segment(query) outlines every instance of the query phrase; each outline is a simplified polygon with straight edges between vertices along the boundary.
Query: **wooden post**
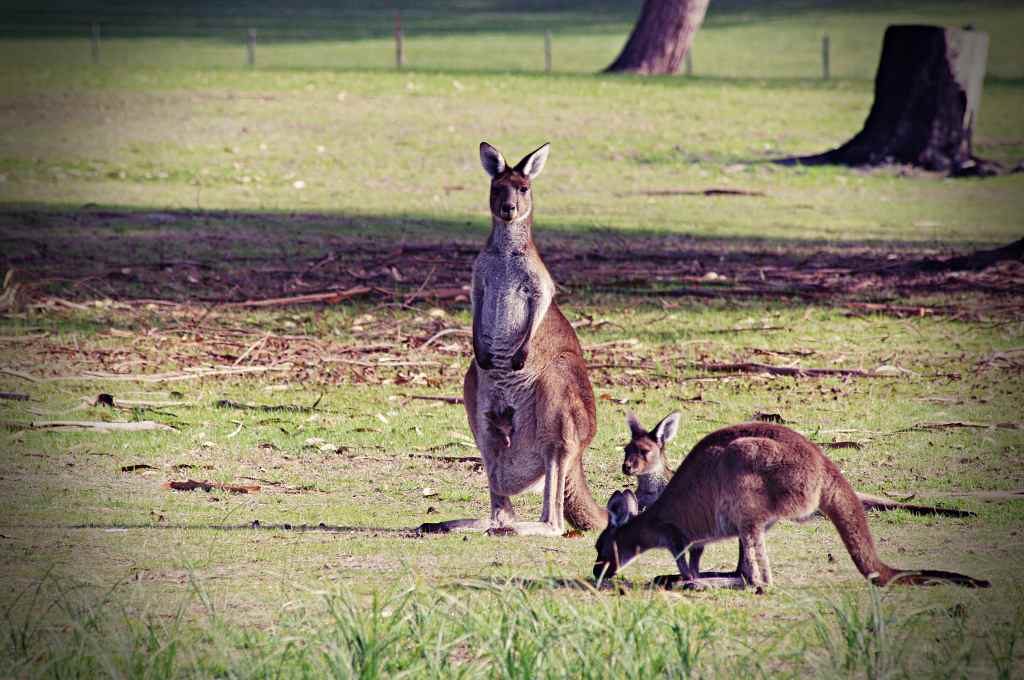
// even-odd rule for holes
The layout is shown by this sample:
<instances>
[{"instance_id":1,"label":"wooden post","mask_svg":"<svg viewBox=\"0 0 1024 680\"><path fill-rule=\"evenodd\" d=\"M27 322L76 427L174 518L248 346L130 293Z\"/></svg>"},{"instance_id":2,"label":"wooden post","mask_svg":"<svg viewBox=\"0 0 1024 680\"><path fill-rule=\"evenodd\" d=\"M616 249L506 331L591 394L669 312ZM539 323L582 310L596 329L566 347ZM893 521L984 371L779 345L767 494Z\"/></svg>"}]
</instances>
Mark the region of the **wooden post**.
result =
<instances>
[{"instance_id":1,"label":"wooden post","mask_svg":"<svg viewBox=\"0 0 1024 680\"><path fill-rule=\"evenodd\" d=\"M825 34L822 38L822 76L824 80L830 80L830 38L828 34Z\"/></svg>"},{"instance_id":2,"label":"wooden post","mask_svg":"<svg viewBox=\"0 0 1024 680\"><path fill-rule=\"evenodd\" d=\"M92 64L99 64L100 58L100 23L93 22L91 28L91 48Z\"/></svg>"},{"instance_id":3,"label":"wooden post","mask_svg":"<svg viewBox=\"0 0 1024 680\"><path fill-rule=\"evenodd\" d=\"M395 35L396 57L396 68L400 70L404 67L405 63L404 50L404 36L401 23L400 11L396 10L395 17Z\"/></svg>"},{"instance_id":4,"label":"wooden post","mask_svg":"<svg viewBox=\"0 0 1024 680\"><path fill-rule=\"evenodd\" d=\"M550 30L546 30L544 37L545 70L546 73L550 73L552 69L552 38Z\"/></svg>"},{"instance_id":5,"label":"wooden post","mask_svg":"<svg viewBox=\"0 0 1024 680\"><path fill-rule=\"evenodd\" d=\"M692 48L687 50L684 58L685 66L685 76L693 76Z\"/></svg>"},{"instance_id":6,"label":"wooden post","mask_svg":"<svg viewBox=\"0 0 1024 680\"><path fill-rule=\"evenodd\" d=\"M248 29L246 45L247 45L247 65L251 68L255 67L255 56L256 34L256 30L253 28Z\"/></svg>"}]
</instances>

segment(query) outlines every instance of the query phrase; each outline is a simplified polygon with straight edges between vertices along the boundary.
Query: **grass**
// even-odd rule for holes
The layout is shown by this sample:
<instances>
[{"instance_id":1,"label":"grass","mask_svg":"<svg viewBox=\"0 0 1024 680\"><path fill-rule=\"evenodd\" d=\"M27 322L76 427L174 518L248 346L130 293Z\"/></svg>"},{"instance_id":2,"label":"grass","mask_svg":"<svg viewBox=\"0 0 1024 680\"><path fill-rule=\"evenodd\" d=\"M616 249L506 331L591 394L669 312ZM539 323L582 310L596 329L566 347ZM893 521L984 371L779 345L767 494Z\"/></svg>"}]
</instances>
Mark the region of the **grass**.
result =
<instances>
[{"instance_id":1,"label":"grass","mask_svg":"<svg viewBox=\"0 0 1024 680\"><path fill-rule=\"evenodd\" d=\"M101 18L112 27L100 67L82 63L89 45L75 33L96 14L78 3L47 19L14 3L0 45L0 261L20 291L0 319L0 368L41 378L37 383L0 372L0 391L28 393L30 402L0 400L0 667L9 676L601 677L648 674L688 677L1015 677L1021 675L1024 610L1017 574L1024 503L978 493L1024 488L1023 430L993 425L1020 421L1022 329L1017 265L934 279L887 279L870 268L1020 238L1021 176L955 181L893 171L775 167L765 159L826 149L853 135L867 114L881 26L906 19L963 24L963 10L951 4L750 7L716 2L697 41L695 79L595 77L622 43L636 7L603 6L583 18L573 2L505 14L489 4L404 7L411 69L389 71L388 14L308 6L281 29L264 5L209 6L204 22L116 6ZM599 431L587 455L587 477L598 499L629 482L619 473L627 409L651 423L675 408L685 413L673 460L706 432L760 412L775 413L822 445L845 440L860 447L826 449L858 489L971 509L979 516L957 521L890 513L870 518L883 559L899 566L950 569L993 580L989 591L872 589L857 575L831 525L823 521L777 526L767 537L777 585L762 597L748 592L662 593L645 585L674 566L667 555L647 554L608 590L592 588L593 537L556 540L452 535L415 538L409 529L426 520L483 515L488 507L483 473L456 458L474 456L462 407L412 396L458 396L471 351L465 334L434 335L470 324L464 300L409 297L460 283L487 229L485 185L475 148L484 137L514 158L550 139L553 154L536 187L538 239L584 346L597 396ZM1024 20L1014 4L985 3L969 17L993 35L990 73L975 142L980 154L1013 163L1024 154L1018 34ZM884 371L887 378L798 378L710 372L707 363L741 361ZM378 292L337 305L244 310L210 303L359 286ZM159 420L176 431L105 434L27 429L30 420ZM265 372L160 383L113 378L236 364ZM171 492L161 483L186 478L261 485L259 493ZM738 296L757 281L810 282L828 296ZM258 70L245 70L233 30L259 25ZM817 39L826 30L832 36L834 80L817 81ZM556 32L556 74L539 74L539 31ZM762 196L718 197L664 192L718 187L762 192ZM93 404L99 394L171 405L107 408ZM221 400L308 408L270 412L218 408ZM708 568L732 568L735 545L710 547ZM865 301L921 309L920 314L863 313ZM539 515L537 497L515 499L521 517ZM682 285L719 296L665 296ZM399 248L429 247L419 259L392 255ZM993 427L920 427L954 421ZM501 44L501 63L482 58Z\"/></svg>"}]
</instances>

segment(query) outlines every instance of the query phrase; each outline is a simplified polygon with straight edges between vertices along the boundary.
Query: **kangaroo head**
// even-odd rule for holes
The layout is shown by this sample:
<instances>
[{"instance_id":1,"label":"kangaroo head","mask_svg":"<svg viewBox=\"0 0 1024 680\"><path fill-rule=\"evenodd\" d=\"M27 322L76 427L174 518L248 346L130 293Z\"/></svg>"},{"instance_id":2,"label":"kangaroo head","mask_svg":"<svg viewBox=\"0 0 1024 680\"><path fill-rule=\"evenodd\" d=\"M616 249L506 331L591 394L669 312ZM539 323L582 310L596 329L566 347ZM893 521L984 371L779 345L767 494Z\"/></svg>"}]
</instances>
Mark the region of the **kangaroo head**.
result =
<instances>
[{"instance_id":1,"label":"kangaroo head","mask_svg":"<svg viewBox=\"0 0 1024 680\"><path fill-rule=\"evenodd\" d=\"M514 409L511 407L507 407L499 411L487 411L484 416L488 422L488 427L492 434L502 438L507 448L511 448L512 438L514 431Z\"/></svg>"},{"instance_id":2,"label":"kangaroo head","mask_svg":"<svg viewBox=\"0 0 1024 680\"><path fill-rule=\"evenodd\" d=\"M625 453L622 470L625 475L637 475L661 472L666 466L665 447L677 434L681 413L673 412L660 421L650 433L643 428L634 414L630 413L627 418L627 423L630 430L630 440L624 448Z\"/></svg>"},{"instance_id":3,"label":"kangaroo head","mask_svg":"<svg viewBox=\"0 0 1024 680\"><path fill-rule=\"evenodd\" d=\"M627 489L623 491L614 491L607 504L609 521L607 526L597 539L596 546L597 556L593 569L595 579L610 578L636 557L637 551L635 546L620 546L616 539L620 528L639 513L639 504L632 490Z\"/></svg>"},{"instance_id":4,"label":"kangaroo head","mask_svg":"<svg viewBox=\"0 0 1024 680\"><path fill-rule=\"evenodd\" d=\"M530 215L532 208L531 181L541 173L549 152L549 144L547 143L524 157L513 167L509 167L501 154L497 149L486 142L480 142L480 158L484 169L491 178L490 207L492 215L503 222L510 222L523 219Z\"/></svg>"}]
</instances>

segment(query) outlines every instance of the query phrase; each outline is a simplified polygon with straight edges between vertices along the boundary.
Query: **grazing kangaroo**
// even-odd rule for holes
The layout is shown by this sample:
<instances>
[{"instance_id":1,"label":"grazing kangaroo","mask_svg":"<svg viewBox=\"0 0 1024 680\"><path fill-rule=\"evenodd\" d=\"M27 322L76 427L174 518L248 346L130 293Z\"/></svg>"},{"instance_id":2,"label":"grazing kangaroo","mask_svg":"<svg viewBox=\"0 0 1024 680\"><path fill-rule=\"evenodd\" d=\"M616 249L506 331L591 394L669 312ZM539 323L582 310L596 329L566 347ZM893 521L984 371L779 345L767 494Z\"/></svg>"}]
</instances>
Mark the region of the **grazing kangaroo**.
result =
<instances>
[{"instance_id":1,"label":"grazing kangaroo","mask_svg":"<svg viewBox=\"0 0 1024 680\"><path fill-rule=\"evenodd\" d=\"M473 313L472 332L474 359L464 379L464 401L470 426L484 463L492 502L489 519L460 519L421 525L420 531L433 532L461 529L489 530L498 533L561 536L565 531L564 520L581 530L602 529L607 525L607 512L593 500L584 476L583 456L596 431L595 399L576 334L554 301L555 285L532 240L532 181L540 174L549 153L546 143L511 168L495 148L483 141L480 146L480 159L490 178L491 235L474 263L471 300ZM543 489L543 504L540 522L517 521L510 498L526 491Z\"/></svg>"},{"instance_id":2,"label":"grazing kangaroo","mask_svg":"<svg viewBox=\"0 0 1024 680\"><path fill-rule=\"evenodd\" d=\"M608 503L609 524L596 541L597 557L593 571L595 578L611 577L645 550L658 547L668 549L676 559L680 580L693 587L767 585L772 581L764 534L779 519L806 519L818 509L833 522L859 572L877 585L897 584L922 585L939 580L970 587L989 587L989 582L953 572L929 570L900 570L887 565L878 557L860 499L836 466L812 442L785 426L763 423L748 423L720 429L704 437L688 454L659 498L642 514L633 491L615 492ZM713 576L700 573L692 557L688 563L684 553L709 543L738 536L741 553L737 573Z\"/></svg>"},{"instance_id":3,"label":"grazing kangaroo","mask_svg":"<svg viewBox=\"0 0 1024 680\"><path fill-rule=\"evenodd\" d=\"M669 465L665 451L668 443L676 436L681 413L673 412L667 416L649 432L643 428L633 413L628 414L627 423L630 430L630 442L624 447L623 474L637 477L636 495L641 512L653 504L667 486L674 471ZM923 516L972 517L976 513L957 509L904 503L856 492L857 496L866 511L881 511L904 510L912 514Z\"/></svg>"}]
</instances>

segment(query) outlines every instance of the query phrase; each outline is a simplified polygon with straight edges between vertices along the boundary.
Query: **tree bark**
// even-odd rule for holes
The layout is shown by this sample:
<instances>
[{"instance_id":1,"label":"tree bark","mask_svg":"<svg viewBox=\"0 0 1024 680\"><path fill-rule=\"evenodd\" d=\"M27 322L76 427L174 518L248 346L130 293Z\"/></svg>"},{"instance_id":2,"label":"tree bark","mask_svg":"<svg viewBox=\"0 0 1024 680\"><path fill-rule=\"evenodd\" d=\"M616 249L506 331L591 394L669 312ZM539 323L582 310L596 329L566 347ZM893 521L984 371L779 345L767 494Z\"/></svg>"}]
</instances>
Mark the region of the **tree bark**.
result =
<instances>
[{"instance_id":1,"label":"tree bark","mask_svg":"<svg viewBox=\"0 0 1024 680\"><path fill-rule=\"evenodd\" d=\"M647 75L660 74L674 74L678 71L683 59L704 19L709 0L645 0L640 16L623 50L612 64L606 68L605 72L627 72Z\"/></svg>"},{"instance_id":2,"label":"tree bark","mask_svg":"<svg viewBox=\"0 0 1024 680\"><path fill-rule=\"evenodd\" d=\"M902 163L955 175L989 175L999 171L999 165L973 156L972 136L979 109L988 49L988 34L967 29L912 25L887 27L875 83L874 102L862 130L842 146L822 154L794 159L803 164L839 164L861 166Z\"/></svg>"}]
</instances>

